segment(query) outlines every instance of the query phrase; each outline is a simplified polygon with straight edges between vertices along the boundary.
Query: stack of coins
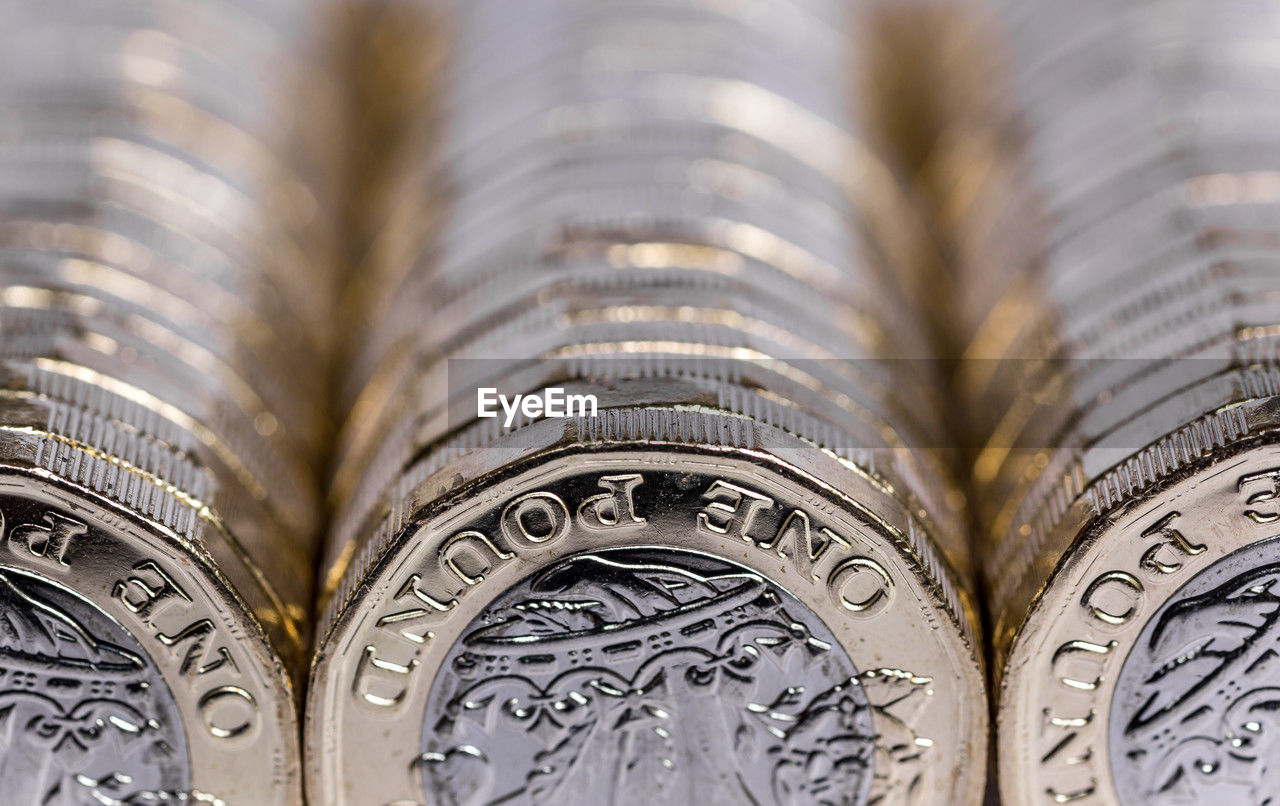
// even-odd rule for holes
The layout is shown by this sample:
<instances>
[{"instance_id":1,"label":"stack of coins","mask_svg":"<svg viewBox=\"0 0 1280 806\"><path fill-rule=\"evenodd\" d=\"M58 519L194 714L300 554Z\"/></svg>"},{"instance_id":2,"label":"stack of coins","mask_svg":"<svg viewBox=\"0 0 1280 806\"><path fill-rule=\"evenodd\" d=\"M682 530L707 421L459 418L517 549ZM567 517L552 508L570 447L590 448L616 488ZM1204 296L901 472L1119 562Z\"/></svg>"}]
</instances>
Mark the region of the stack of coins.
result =
<instances>
[{"instance_id":1,"label":"stack of coins","mask_svg":"<svg viewBox=\"0 0 1280 806\"><path fill-rule=\"evenodd\" d=\"M938 460L938 398L919 321L893 284L860 200L893 187L893 177L860 140L849 66L856 14L837 0L719 4L570 0L378 5L380 48L396 47L397 33L434 29L431 41L454 49L431 64L390 58L431 81L398 105L422 117L380 166L401 165L415 178L379 195L386 229L371 235L351 315L366 325L344 394L352 412L340 442L320 639L307 705L308 788L316 803L975 803L983 789L987 714L957 497ZM398 47L420 53L416 32Z\"/></svg>"},{"instance_id":2,"label":"stack of coins","mask_svg":"<svg viewBox=\"0 0 1280 806\"><path fill-rule=\"evenodd\" d=\"M1280 281L1275 224L1279 196L1273 52L1280 43L1276 4L1189 1L1176 3L1054 2L1001 6L1025 145L988 182L965 180L988 192L969 222L973 245L963 281L990 298L987 321L977 323L961 378L975 431L986 440L975 460L999 681L999 775L1005 803L1266 803L1275 798L1280 669L1274 647L1280 628L1280 468L1277 336L1280 332Z\"/></svg>"},{"instance_id":3,"label":"stack of coins","mask_svg":"<svg viewBox=\"0 0 1280 806\"><path fill-rule=\"evenodd\" d=\"M307 660L319 502L311 464L325 452L325 360L336 277L328 259L320 141L292 139L326 113L324 84L311 70L309 9L301 2L88 2L7 3L0 11L0 635L0 799L5 804L124 803L295 804L301 799L296 676ZM306 82L307 125L293 117L300 82Z\"/></svg>"}]
</instances>

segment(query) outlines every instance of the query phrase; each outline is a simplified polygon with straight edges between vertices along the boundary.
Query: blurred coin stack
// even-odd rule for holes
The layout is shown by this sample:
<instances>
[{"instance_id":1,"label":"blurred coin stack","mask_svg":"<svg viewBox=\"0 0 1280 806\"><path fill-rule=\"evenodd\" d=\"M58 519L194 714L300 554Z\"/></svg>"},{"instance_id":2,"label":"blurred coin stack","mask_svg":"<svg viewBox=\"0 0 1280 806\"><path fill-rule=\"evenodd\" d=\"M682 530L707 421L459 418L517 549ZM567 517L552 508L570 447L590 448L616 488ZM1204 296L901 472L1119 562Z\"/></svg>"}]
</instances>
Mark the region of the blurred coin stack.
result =
<instances>
[{"instance_id":1,"label":"blurred coin stack","mask_svg":"<svg viewBox=\"0 0 1280 806\"><path fill-rule=\"evenodd\" d=\"M307 704L308 792L317 803L761 802L956 803L977 801L984 776L986 714L957 493L941 467L940 402L919 318L899 293L868 213L902 206L893 176L860 139L850 55L857 46L857 12L834 0L713 4L559 0L392 3L363 7L373 49L352 63L420 77L400 100L366 92L371 129L400 114L398 153L367 154L388 185L365 196L382 215L355 238L367 246L349 304L358 343L341 401L352 411L339 442L319 647Z\"/></svg>"},{"instance_id":2,"label":"blurred coin stack","mask_svg":"<svg viewBox=\"0 0 1280 806\"><path fill-rule=\"evenodd\" d=\"M986 319L967 326L971 342L958 379L982 445L974 464L997 660L1000 788L1006 803L1264 803L1275 797L1280 667L1274 647L1280 631L1280 462L1276 343L1280 328L1280 278L1276 234L1280 196L1276 48L1280 43L1280 4L1188 0L1174 3L1051 2L1000 6L1022 142L985 176L957 172L953 179L969 202L958 205L963 283L990 301ZM992 106L987 137L1010 122Z\"/></svg>"},{"instance_id":3,"label":"blurred coin stack","mask_svg":"<svg viewBox=\"0 0 1280 806\"><path fill-rule=\"evenodd\" d=\"M315 7L299 2L51 1L0 6L0 547L0 801L7 803L299 803L301 794L295 676L307 659L319 504L312 466L326 450L325 390L335 279L329 254L321 139L310 136L332 111L312 58ZM295 93L307 97L307 121L296 120Z\"/></svg>"}]
</instances>

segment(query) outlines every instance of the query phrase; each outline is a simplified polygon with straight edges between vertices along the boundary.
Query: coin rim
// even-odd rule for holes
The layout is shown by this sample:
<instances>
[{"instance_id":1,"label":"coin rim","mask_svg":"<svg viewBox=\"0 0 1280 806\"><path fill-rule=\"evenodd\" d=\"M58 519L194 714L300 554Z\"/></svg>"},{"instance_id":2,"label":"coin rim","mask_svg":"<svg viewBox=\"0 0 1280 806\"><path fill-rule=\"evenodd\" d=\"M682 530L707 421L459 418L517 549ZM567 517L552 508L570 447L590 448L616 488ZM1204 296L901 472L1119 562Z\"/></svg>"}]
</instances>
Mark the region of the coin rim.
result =
<instances>
[{"instance_id":1,"label":"coin rim","mask_svg":"<svg viewBox=\"0 0 1280 806\"><path fill-rule=\"evenodd\" d=\"M2 564L54 581L90 601L120 625L145 649L152 664L164 679L182 715L187 746L192 791L209 794L228 804L244 802L294 804L301 798L300 751L294 689L286 671L259 624L207 554L172 533L122 507L104 501L57 478L0 465L0 501L17 497L69 513L118 546L119 553L164 558L165 569L220 627L222 636L237 636L239 674L255 678L260 722L253 734L235 742L235 750L221 744L202 726L197 697L180 654L155 651L160 647L148 625L113 595L115 586L132 568L91 565L83 566L64 579L49 576L46 565L11 552L3 554Z\"/></svg>"},{"instance_id":2,"label":"coin rim","mask_svg":"<svg viewBox=\"0 0 1280 806\"><path fill-rule=\"evenodd\" d=\"M1150 616L1199 572L1239 549L1280 535L1280 530L1250 523L1244 518L1228 520L1227 508L1214 506L1237 496L1235 482L1225 491L1218 482L1226 478L1280 466L1280 443L1253 439L1182 469L1151 491L1128 501L1118 512L1087 529L1049 577L1015 633L998 689L997 762L1001 796L1009 803L1054 803L1053 795L1036 769L1045 744L1036 740L1047 713L1066 718L1082 716L1082 695L1087 696L1092 714L1086 736L1095 737L1088 773L1094 780L1094 801L1110 806L1135 806L1119 802L1112 781L1108 730L1111 699L1127 653L1123 641L1136 641ZM1140 577L1146 592L1139 611L1122 625L1110 628L1098 619L1090 619L1080 597L1090 581L1111 568L1136 572L1137 556L1146 545L1132 539L1175 508L1180 514L1175 527L1192 542L1207 545L1207 550L1193 556L1178 556L1184 566L1163 584L1152 586L1149 575ZM1056 648L1071 640L1120 641L1119 650L1094 691L1069 691L1056 683L1051 665ZM1065 752L1085 754L1085 742L1077 741Z\"/></svg>"}]
</instances>

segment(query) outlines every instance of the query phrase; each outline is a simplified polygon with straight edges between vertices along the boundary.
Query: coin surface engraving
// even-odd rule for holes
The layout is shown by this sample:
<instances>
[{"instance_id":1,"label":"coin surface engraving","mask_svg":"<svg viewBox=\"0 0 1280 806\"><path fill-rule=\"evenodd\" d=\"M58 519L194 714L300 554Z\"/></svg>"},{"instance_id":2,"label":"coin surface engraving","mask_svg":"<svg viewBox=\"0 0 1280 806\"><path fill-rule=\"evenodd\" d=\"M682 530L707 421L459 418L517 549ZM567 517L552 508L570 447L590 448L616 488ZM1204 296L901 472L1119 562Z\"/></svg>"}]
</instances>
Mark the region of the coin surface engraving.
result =
<instances>
[{"instance_id":1,"label":"coin surface engraving","mask_svg":"<svg viewBox=\"0 0 1280 806\"><path fill-rule=\"evenodd\" d=\"M1280 639L1280 538L1245 547L1221 559L1191 579L1153 615L1122 667L1110 717L1110 758L1117 793L1124 804L1275 803L1280 791Z\"/></svg>"},{"instance_id":2,"label":"coin surface engraving","mask_svg":"<svg viewBox=\"0 0 1280 806\"><path fill-rule=\"evenodd\" d=\"M501 596L472 621L450 653L434 683L427 705L420 765L425 789L455 803L541 803L570 798L575 802L612 803L692 802L867 803L876 744L872 709L852 661L819 619L793 596L745 567L692 552L672 549L615 549L579 555L530 576Z\"/></svg>"},{"instance_id":3,"label":"coin surface engraving","mask_svg":"<svg viewBox=\"0 0 1280 806\"><path fill-rule=\"evenodd\" d=\"M96 606L68 590L27 573L0 566L0 802L19 804L156 804L188 790L190 773L187 749L178 707L161 675L138 643L119 625Z\"/></svg>"}]
</instances>

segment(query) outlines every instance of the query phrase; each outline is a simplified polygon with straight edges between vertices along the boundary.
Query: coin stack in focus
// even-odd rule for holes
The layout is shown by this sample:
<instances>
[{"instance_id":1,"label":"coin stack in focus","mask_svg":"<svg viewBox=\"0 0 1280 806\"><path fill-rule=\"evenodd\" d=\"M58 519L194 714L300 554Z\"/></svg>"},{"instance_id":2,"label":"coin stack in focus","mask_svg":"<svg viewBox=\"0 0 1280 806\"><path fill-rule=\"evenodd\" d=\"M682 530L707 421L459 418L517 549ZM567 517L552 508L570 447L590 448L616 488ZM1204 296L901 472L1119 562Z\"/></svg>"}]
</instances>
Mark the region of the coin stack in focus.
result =
<instances>
[{"instance_id":1,"label":"coin stack in focus","mask_svg":"<svg viewBox=\"0 0 1280 806\"><path fill-rule=\"evenodd\" d=\"M1190 0L1177 3L1052 2L1001 6L1024 147L1010 152L990 177L956 176L969 191L962 281L990 300L986 321L975 324L960 377L975 430L986 442L974 459L999 681L999 776L1006 803L1267 803L1280 791L1276 770L1280 667L1274 646L1280 631L1280 445L1276 338L1280 331L1280 284L1275 221L1280 198L1274 51L1280 40L1280 5ZM995 131L1009 123L997 113L987 122Z\"/></svg>"},{"instance_id":2,"label":"coin stack in focus","mask_svg":"<svg viewBox=\"0 0 1280 806\"><path fill-rule=\"evenodd\" d=\"M733 5L565 0L389 3L374 7L377 54L430 81L399 105L418 114L401 155L378 155L397 190L372 196L386 213L382 231L370 235L351 315L365 324L345 395L352 413L340 441L320 643L307 705L308 793L321 803L727 803L732 802L973 803L983 787L987 717L956 495L939 462L938 401L918 320L890 283L863 205L892 205L893 178L860 141L849 66L857 14L835 0L759 3L740 16ZM453 49L431 67L388 52L419 53L423 26ZM510 417L496 400L536 395Z\"/></svg>"},{"instance_id":3,"label":"coin stack in focus","mask_svg":"<svg viewBox=\"0 0 1280 806\"><path fill-rule=\"evenodd\" d=\"M325 83L312 65L313 6L297 2L87 2L6 3L0 13L0 647L0 801L7 803L130 803L293 804L301 801L296 676L307 660L319 503L311 465L326 450L325 363L336 279L327 246L320 140L294 137L327 115ZM292 96L305 87L311 121L294 120Z\"/></svg>"}]
</instances>

